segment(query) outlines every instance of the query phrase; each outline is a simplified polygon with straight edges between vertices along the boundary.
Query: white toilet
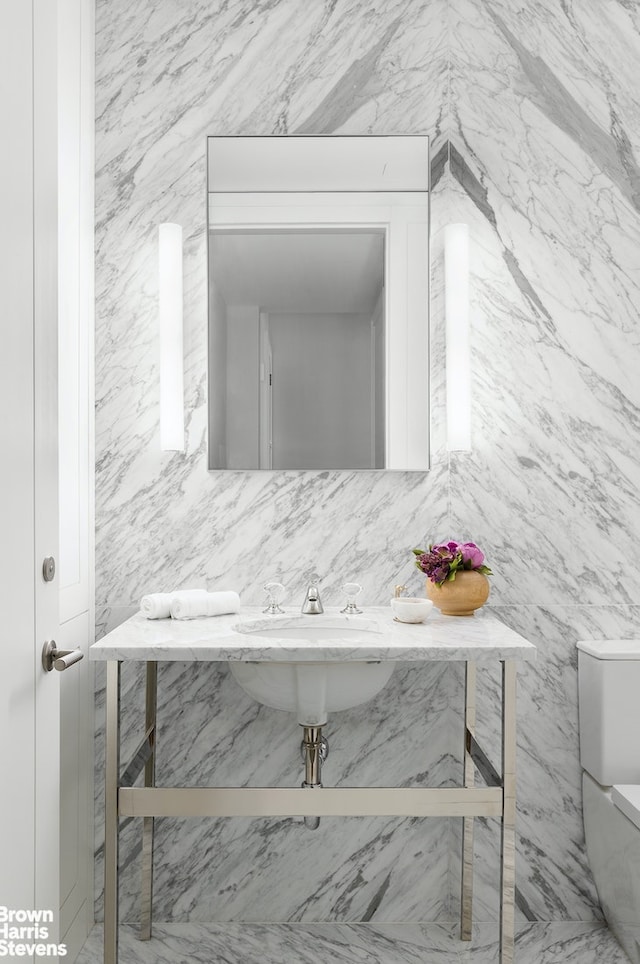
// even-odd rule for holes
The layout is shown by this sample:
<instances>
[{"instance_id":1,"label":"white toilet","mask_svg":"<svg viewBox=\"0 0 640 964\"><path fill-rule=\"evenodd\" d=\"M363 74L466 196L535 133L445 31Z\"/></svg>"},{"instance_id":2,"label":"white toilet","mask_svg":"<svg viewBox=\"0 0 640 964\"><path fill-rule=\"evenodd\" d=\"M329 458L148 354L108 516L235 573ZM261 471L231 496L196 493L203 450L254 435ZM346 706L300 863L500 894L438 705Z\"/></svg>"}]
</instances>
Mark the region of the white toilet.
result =
<instances>
[{"instance_id":1,"label":"white toilet","mask_svg":"<svg viewBox=\"0 0 640 964\"><path fill-rule=\"evenodd\" d=\"M633 963L640 964L640 639L632 640L591 640L578 642L580 753L583 772L583 809L587 854L606 920Z\"/></svg>"}]
</instances>

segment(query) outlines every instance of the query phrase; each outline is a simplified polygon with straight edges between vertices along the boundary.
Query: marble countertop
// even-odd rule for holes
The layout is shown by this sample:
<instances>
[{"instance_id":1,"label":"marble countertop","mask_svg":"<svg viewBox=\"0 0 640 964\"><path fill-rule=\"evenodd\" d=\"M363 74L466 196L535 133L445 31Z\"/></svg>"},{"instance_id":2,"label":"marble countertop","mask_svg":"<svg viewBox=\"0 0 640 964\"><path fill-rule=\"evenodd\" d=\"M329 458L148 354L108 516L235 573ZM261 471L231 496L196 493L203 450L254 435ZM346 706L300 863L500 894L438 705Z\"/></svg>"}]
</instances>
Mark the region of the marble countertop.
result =
<instances>
[{"instance_id":1,"label":"marble countertop","mask_svg":"<svg viewBox=\"0 0 640 964\"><path fill-rule=\"evenodd\" d=\"M244 607L238 614L189 620L149 620L137 613L90 647L90 659L99 661L116 660L165 661L302 661L371 660L412 661L450 660L455 661L498 659L530 660L535 658L536 647L485 610L470 617L449 617L436 614L420 625L396 622L390 607L368 607L361 616L349 617L339 616L338 610L326 610L322 616L305 616L313 626L325 625L330 629L332 618L338 617L352 628L369 628L357 640L339 637L334 629L324 640L320 637L312 642L297 638L277 639L239 632L234 627L260 620L272 629L294 625L300 618L299 610L287 610L284 615L265 617L260 609Z\"/></svg>"}]
</instances>

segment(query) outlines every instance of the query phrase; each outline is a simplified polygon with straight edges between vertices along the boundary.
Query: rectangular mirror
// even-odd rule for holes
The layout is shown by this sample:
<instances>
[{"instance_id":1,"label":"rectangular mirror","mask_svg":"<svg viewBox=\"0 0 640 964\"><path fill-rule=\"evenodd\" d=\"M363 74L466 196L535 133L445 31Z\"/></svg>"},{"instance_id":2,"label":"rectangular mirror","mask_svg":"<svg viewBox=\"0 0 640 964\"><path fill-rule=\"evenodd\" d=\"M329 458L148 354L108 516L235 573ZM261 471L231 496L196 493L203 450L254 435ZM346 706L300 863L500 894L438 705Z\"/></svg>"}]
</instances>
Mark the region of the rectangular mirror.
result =
<instances>
[{"instance_id":1,"label":"rectangular mirror","mask_svg":"<svg viewBox=\"0 0 640 964\"><path fill-rule=\"evenodd\" d=\"M428 138L424 136L344 137L208 137L209 437L209 469L383 469L426 470L429 465L428 351L429 347L429 173Z\"/></svg>"}]
</instances>

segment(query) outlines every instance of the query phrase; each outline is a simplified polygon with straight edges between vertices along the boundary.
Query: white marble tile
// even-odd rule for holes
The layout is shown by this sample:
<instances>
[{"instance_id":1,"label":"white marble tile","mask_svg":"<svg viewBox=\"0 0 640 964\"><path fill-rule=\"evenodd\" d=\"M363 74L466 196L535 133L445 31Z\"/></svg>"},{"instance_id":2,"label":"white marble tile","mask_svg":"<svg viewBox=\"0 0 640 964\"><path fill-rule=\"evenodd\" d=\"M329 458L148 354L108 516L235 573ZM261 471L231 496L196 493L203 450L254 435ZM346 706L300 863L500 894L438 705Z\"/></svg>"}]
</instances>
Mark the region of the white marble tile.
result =
<instances>
[{"instance_id":1,"label":"white marble tile","mask_svg":"<svg viewBox=\"0 0 640 964\"><path fill-rule=\"evenodd\" d=\"M170 964L180 960L207 963L214 960L223 964L326 964L330 961L340 964L457 964L498 964L497 927L490 925L476 925L470 944L459 942L456 924L317 924L313 925L277 924L156 924L151 942L138 942L130 928L121 928L121 955L131 964ZM596 924L555 923L527 925L516 929L517 964L627 964L626 956L608 930ZM76 964L98 964L102 960L101 927L95 927Z\"/></svg>"},{"instance_id":2,"label":"white marble tile","mask_svg":"<svg viewBox=\"0 0 640 964\"><path fill-rule=\"evenodd\" d=\"M459 526L486 545L496 572L495 597L500 603L630 603L638 600L635 572L618 546L640 536L639 484L640 395L636 373L640 358L640 329L636 321L640 284L636 254L640 243L637 143L637 99L629 95L628 78L640 54L640 35L633 17L618 4L581 3L579 12L546 0L531 4L453 0L452 11L453 102L456 106L458 161L452 170L466 199L473 240L473 335L474 455L452 460L454 532Z\"/></svg>"},{"instance_id":3,"label":"white marble tile","mask_svg":"<svg viewBox=\"0 0 640 964\"><path fill-rule=\"evenodd\" d=\"M206 468L206 380L205 135L215 133L386 133L428 130L441 147L446 77L446 1L354 0L310 7L306 0L280 0L276 3L136 3L97 1L97 222L96 297L97 603L99 627L113 629L145 593L204 580L208 588L233 587L248 606L262 603L262 583L275 576L288 586L287 603L301 601L311 571L319 573L325 603L336 606L342 581L351 576L363 583L365 603L385 601L399 581L418 592L422 580L412 566L411 548L440 527L446 499L446 461L441 457L442 435L434 432L435 463L431 474L329 472L209 473ZM185 233L185 340L186 456L158 452L158 367L156 332L156 224L165 220L179 220ZM200 864L200 889L216 895L216 915L243 915L273 899L283 919L304 913L305 900L292 885L281 895L274 894L267 865L267 827L243 835L229 824L214 831L237 880L249 877L253 858L263 868L243 898L242 886L218 900L222 882L210 867L206 827L174 826L167 844L178 872L182 853L199 840L190 860ZM412 829L392 828L376 843L380 830L371 825L343 834L323 862L319 843L317 880L309 879L312 894L332 858L361 849L375 870L365 879L353 874L344 895L335 879L311 907L314 914L338 904L350 917L365 913L389 873L376 854L386 838L411 840ZM281 779L284 759L277 713L266 726L263 712L246 700L230 741L240 746L247 721L253 719L251 767L263 758L274 762L269 776ZM446 890L446 860L437 856L443 835L434 826L426 845L433 862L434 887L417 883L427 914L437 914ZM295 869L301 828L279 827L273 848L285 870ZM199 682L190 678L172 712L194 714L184 727L186 753L190 726L203 722L198 703ZM435 373L440 377L443 346L440 319L432 314ZM133 913L136 862L125 856L131 883L124 885L126 913ZM197 880L178 913L202 913ZM168 875L155 888L161 905L171 905ZM396 889L414 903L409 889L416 873L407 873ZM214 713L202 737L220 730L221 717ZM354 742L354 757L372 737L363 731ZM231 784L246 770L241 761L229 767ZM133 828L125 828L124 855L134 846ZM432 211L435 220L444 194L437 184ZM291 778L300 780L294 739ZM133 731L134 709L124 729ZM210 705L219 705L217 693L209 694Z\"/></svg>"},{"instance_id":4,"label":"white marble tile","mask_svg":"<svg viewBox=\"0 0 640 964\"><path fill-rule=\"evenodd\" d=\"M185 5L98 3L97 255L97 606L129 606L149 587L170 587L204 577L209 586L234 585L248 604L261 602L261 584L274 573L288 584L293 597L301 596L307 572L316 570L330 592L349 574L359 574L372 601L387 597L389 587L412 572L407 552L438 518L438 475L370 473L210 473L206 470L205 417L206 320L204 167L205 133L285 132L313 124L313 131L389 132L437 128L444 84L442 3L346 3L310 14L308 4L295 0L257 8L233 2L213 18L200 0ZM155 225L174 218L187 225L185 253L185 301L187 456L165 456L157 451L157 361L155 349Z\"/></svg>"},{"instance_id":5,"label":"white marble tile","mask_svg":"<svg viewBox=\"0 0 640 964\"><path fill-rule=\"evenodd\" d=\"M209 962L213 960L227 964L317 964L331 961L342 964L421 964L426 959L434 964L458 964L448 925L344 925L328 924L304 925L240 924L232 925L174 924L157 926L149 943L138 942L129 929L123 928L121 938L122 951L133 964L160 964L182 960ZM96 964L101 958L101 929L95 928L78 960L78 964Z\"/></svg>"},{"instance_id":6,"label":"white marble tile","mask_svg":"<svg viewBox=\"0 0 640 964\"><path fill-rule=\"evenodd\" d=\"M584 850L578 756L576 661L572 646L580 635L634 635L639 609L588 605L638 602L637 574L621 546L636 544L640 531L638 499L640 414L636 372L640 359L637 193L637 99L630 95L629 76L640 52L637 18L619 4L532 4L452 2L454 142L459 152L452 165L456 218L469 220L472 239L474 452L451 458L452 535L473 537L487 552L493 571L492 605L514 604L503 617L539 645L538 661L522 674L520 710L518 879L525 911L540 918L589 918L600 913ZM482 915L497 915L495 827L479 825L477 898ZM497 720L493 721L493 745L497 753Z\"/></svg>"},{"instance_id":7,"label":"white marble tile","mask_svg":"<svg viewBox=\"0 0 640 964\"><path fill-rule=\"evenodd\" d=\"M347 0L310 7L307 0L214 4L97 0L97 582L99 626L112 628L146 591L168 589L202 577L210 589L235 587L248 605L261 603L261 583L274 574L288 585L292 599L301 598L311 569L317 570L332 604L346 575L358 577L372 602L383 601L396 581L421 591L407 551L417 542L449 536L473 538L485 548L494 571L491 604L510 607L504 618L541 647L540 659L521 679L519 882L528 912L540 917L593 918L599 913L583 852L577 758L574 635L636 633L640 601L633 549L640 536L640 388L638 169L640 122L636 78L640 44L640 12L630 3L487 0ZM432 394L434 465L428 476L403 473L207 473L205 450L206 279L204 265L204 140L207 133L422 132L433 134L438 178L433 199ZM444 449L443 335L440 230L449 220L468 220L472 242L473 453L447 458ZM185 224L185 362L187 454L159 454L155 317L155 228L164 219ZM370 826L358 842L373 869L365 881L339 875L334 899L325 891L317 909L363 914L386 879L377 860L380 830ZM246 704L228 722L226 759L235 761L246 729L284 780L289 751L268 714ZM434 747L412 738L412 710L385 723L405 730L403 752L423 752L445 781L456 774L456 715L444 710L452 724L450 746L439 747L434 714L424 711ZM603 931L584 931L575 944L538 945L538 960L618 961ZM183 699L170 707L178 728L185 712L209 734L199 686L183 668L174 681ZM489 917L497 910L490 870L496 840L480 828L478 904ZM227 829L226 850L237 881L248 878L251 860L270 851L258 832L245 860L241 836ZM172 826L167 846L179 875L181 854L207 849L206 830ZM201 882L223 914L243 914L242 886L223 898L203 859ZM436 870L418 884L437 888L429 914L455 903L455 861L448 889L436 858ZM310 910L290 892L269 905L286 919ZM408 868L407 895L393 905L399 917L420 913ZM299 837L277 831L275 848L292 866ZM202 894L192 890L179 912L198 915ZM202 773L202 748L188 746L192 774ZM358 715L356 747L367 747L367 719ZM169 907L169 881L163 880L157 895ZM124 907L131 912L135 884L129 883ZM403 828L390 835L400 853ZM453 679L439 685L454 700Z\"/></svg>"},{"instance_id":8,"label":"white marble tile","mask_svg":"<svg viewBox=\"0 0 640 964\"><path fill-rule=\"evenodd\" d=\"M562 921L564 922L521 924L516 927L515 958L518 964L606 964L628 964L628 959L613 935L606 927L593 923ZM469 946L459 953L459 964L498 964L497 929L496 925L478 924L473 927L473 938Z\"/></svg>"}]
</instances>

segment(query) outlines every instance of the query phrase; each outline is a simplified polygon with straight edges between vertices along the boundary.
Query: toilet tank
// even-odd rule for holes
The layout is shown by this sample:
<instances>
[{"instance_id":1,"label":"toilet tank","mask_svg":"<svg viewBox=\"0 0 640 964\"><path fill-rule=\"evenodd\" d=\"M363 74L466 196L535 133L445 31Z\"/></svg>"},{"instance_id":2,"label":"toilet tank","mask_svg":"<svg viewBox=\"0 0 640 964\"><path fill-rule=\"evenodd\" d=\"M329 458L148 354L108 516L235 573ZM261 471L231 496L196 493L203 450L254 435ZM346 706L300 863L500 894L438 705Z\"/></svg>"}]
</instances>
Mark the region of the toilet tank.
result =
<instances>
[{"instance_id":1,"label":"toilet tank","mask_svg":"<svg viewBox=\"0 0 640 964\"><path fill-rule=\"evenodd\" d=\"M601 785L608 786L616 784L640 784L640 639L628 640L591 640L578 642L579 722L581 766Z\"/></svg>"}]
</instances>

